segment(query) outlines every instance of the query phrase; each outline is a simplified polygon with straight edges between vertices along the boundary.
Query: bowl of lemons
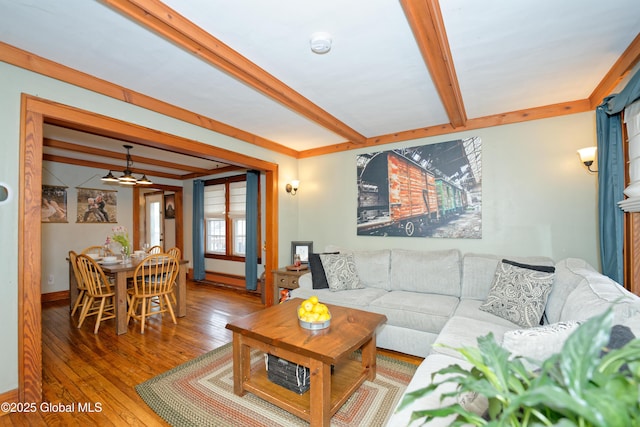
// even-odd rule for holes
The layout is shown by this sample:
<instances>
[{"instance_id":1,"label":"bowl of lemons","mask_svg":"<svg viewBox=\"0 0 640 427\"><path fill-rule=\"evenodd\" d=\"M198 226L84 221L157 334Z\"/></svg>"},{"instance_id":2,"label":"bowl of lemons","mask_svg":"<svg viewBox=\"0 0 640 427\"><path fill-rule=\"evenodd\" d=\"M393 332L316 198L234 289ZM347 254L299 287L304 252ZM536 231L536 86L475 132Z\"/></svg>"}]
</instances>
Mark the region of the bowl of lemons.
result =
<instances>
[{"instance_id":1,"label":"bowl of lemons","mask_svg":"<svg viewBox=\"0 0 640 427\"><path fill-rule=\"evenodd\" d=\"M297 312L300 326L306 329L313 330L318 330L328 328L330 324L331 315L326 305L319 302L317 296L312 296L302 302L298 308Z\"/></svg>"}]
</instances>

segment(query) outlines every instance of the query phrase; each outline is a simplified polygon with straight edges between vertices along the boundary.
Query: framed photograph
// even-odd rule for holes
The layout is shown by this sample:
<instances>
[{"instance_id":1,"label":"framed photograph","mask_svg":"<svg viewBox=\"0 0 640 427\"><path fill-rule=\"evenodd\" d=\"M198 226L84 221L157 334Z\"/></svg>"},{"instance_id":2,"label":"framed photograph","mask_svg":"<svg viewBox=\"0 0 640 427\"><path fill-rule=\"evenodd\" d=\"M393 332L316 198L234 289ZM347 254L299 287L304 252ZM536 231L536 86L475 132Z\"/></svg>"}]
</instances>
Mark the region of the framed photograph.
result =
<instances>
[{"instance_id":1,"label":"framed photograph","mask_svg":"<svg viewBox=\"0 0 640 427\"><path fill-rule=\"evenodd\" d=\"M298 254L302 263L307 264L309 261L309 256L313 251L313 241L291 241L291 264L294 265L294 255Z\"/></svg>"},{"instance_id":2,"label":"framed photograph","mask_svg":"<svg viewBox=\"0 0 640 427\"><path fill-rule=\"evenodd\" d=\"M41 221L44 223L68 223L67 212L67 187L43 185L42 188L41 216Z\"/></svg>"},{"instance_id":3,"label":"framed photograph","mask_svg":"<svg viewBox=\"0 0 640 427\"><path fill-rule=\"evenodd\" d=\"M117 191L99 189L77 188L77 223L117 223Z\"/></svg>"},{"instance_id":4,"label":"framed photograph","mask_svg":"<svg viewBox=\"0 0 640 427\"><path fill-rule=\"evenodd\" d=\"M175 194L167 194L169 195L164 195L164 203L165 219L175 219Z\"/></svg>"}]
</instances>

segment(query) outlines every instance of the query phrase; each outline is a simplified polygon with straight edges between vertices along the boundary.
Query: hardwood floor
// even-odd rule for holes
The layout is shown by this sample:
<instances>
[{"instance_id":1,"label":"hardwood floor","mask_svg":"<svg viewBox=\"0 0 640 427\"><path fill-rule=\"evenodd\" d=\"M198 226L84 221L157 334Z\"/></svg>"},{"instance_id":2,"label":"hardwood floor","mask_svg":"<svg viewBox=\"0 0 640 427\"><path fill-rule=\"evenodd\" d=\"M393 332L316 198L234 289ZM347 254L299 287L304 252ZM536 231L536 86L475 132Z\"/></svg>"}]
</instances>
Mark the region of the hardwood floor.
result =
<instances>
[{"instance_id":1,"label":"hardwood floor","mask_svg":"<svg viewBox=\"0 0 640 427\"><path fill-rule=\"evenodd\" d=\"M163 426L167 424L148 407L135 391L135 386L178 365L231 341L231 332L224 327L231 317L245 315L263 308L259 296L235 290L206 285L197 285L188 281L187 316L179 319L175 326L168 315L162 321L159 316L149 319L144 335L140 334L137 322L130 322L128 334L115 336L115 320L102 322L98 335L93 335L94 317L85 323L81 329L76 328L78 315L70 318L68 301L44 303L42 307L43 329L43 403L37 405L35 413L12 413L0 417L0 426L83 426L87 425L114 426ZM418 364L422 359L390 352L384 354Z\"/></svg>"}]
</instances>

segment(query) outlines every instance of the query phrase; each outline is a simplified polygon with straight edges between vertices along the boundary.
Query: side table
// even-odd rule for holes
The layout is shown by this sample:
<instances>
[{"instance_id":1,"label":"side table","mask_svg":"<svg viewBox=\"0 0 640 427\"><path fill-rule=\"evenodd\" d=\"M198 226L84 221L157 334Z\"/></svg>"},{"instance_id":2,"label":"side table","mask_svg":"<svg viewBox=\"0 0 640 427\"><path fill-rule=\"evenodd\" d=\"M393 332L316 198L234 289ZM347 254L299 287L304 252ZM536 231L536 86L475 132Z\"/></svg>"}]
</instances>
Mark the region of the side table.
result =
<instances>
[{"instance_id":1,"label":"side table","mask_svg":"<svg viewBox=\"0 0 640 427\"><path fill-rule=\"evenodd\" d=\"M272 271L274 283L274 302L279 301L280 297L280 289L295 289L299 287L299 282L298 284L299 277L308 272L310 272L308 268L297 270L289 270L285 267Z\"/></svg>"}]
</instances>

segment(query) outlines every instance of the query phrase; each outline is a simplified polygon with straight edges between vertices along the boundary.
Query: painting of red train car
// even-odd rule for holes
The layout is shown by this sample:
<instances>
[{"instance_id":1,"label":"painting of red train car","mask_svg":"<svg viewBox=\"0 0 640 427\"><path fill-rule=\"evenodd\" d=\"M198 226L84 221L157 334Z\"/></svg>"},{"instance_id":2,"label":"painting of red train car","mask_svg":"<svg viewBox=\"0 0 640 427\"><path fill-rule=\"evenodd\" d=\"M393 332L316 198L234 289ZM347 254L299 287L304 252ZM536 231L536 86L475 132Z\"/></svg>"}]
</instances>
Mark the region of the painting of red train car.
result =
<instances>
[{"instance_id":1,"label":"painting of red train car","mask_svg":"<svg viewBox=\"0 0 640 427\"><path fill-rule=\"evenodd\" d=\"M358 155L358 206L357 235L398 235L414 237L448 237L481 238L481 171L480 154L481 144L479 138L470 139L368 154Z\"/></svg>"}]
</instances>

